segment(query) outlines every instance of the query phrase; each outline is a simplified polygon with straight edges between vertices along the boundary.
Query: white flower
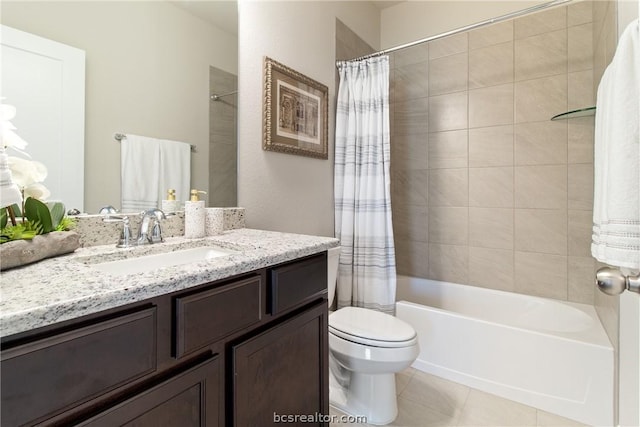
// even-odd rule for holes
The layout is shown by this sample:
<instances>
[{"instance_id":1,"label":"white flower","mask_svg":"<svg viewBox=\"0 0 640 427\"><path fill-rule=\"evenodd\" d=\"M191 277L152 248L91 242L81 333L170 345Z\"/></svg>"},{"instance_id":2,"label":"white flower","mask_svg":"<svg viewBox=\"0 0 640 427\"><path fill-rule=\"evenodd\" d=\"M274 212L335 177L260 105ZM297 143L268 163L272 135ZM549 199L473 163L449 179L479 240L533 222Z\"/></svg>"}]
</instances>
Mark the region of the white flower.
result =
<instances>
[{"instance_id":1,"label":"white flower","mask_svg":"<svg viewBox=\"0 0 640 427\"><path fill-rule=\"evenodd\" d=\"M13 131L16 130L15 126L10 121L16 116L16 109L14 106L5 104L0 104L0 145L3 147L10 147L20 152L26 148L27 143Z\"/></svg>"},{"instance_id":2,"label":"white flower","mask_svg":"<svg viewBox=\"0 0 640 427\"><path fill-rule=\"evenodd\" d=\"M47 169L41 162L9 156L8 159L9 169L11 170L12 180L24 194L25 198L29 196L42 200L46 200L50 196L50 192L45 186L41 184L47 176Z\"/></svg>"}]
</instances>

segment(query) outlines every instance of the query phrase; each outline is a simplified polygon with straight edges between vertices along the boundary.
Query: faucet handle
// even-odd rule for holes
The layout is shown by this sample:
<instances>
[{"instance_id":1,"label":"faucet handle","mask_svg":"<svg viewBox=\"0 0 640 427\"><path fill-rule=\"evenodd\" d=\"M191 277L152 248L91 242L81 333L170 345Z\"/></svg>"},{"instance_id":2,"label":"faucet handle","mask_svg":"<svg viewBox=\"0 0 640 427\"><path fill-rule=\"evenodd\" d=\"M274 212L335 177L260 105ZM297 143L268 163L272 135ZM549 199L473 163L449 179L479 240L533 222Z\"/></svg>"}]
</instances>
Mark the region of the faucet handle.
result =
<instances>
[{"instance_id":1,"label":"faucet handle","mask_svg":"<svg viewBox=\"0 0 640 427\"><path fill-rule=\"evenodd\" d=\"M131 246L133 239L130 224L129 217L125 216L122 221L123 222L123 226L119 240L118 244L115 246L121 248L125 248Z\"/></svg>"},{"instance_id":2,"label":"faucet handle","mask_svg":"<svg viewBox=\"0 0 640 427\"><path fill-rule=\"evenodd\" d=\"M109 223L118 222L123 222L123 227L121 231L120 237L116 247L121 248L131 247L133 241L130 223L128 216L120 216L108 215L107 217L103 218L103 222Z\"/></svg>"}]
</instances>

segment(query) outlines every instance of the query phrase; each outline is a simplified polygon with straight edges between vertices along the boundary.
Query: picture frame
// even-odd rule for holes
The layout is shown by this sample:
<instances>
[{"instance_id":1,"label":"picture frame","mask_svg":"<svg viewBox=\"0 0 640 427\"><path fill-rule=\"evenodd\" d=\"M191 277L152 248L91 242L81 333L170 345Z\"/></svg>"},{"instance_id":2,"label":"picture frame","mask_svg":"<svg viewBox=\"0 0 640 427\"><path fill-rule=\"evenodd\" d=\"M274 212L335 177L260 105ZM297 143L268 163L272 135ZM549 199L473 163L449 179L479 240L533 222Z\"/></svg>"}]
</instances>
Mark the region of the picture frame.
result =
<instances>
[{"instance_id":1,"label":"picture frame","mask_svg":"<svg viewBox=\"0 0 640 427\"><path fill-rule=\"evenodd\" d=\"M328 87L268 57L264 58L264 113L263 150L273 151L323 159L328 159Z\"/></svg>"}]
</instances>

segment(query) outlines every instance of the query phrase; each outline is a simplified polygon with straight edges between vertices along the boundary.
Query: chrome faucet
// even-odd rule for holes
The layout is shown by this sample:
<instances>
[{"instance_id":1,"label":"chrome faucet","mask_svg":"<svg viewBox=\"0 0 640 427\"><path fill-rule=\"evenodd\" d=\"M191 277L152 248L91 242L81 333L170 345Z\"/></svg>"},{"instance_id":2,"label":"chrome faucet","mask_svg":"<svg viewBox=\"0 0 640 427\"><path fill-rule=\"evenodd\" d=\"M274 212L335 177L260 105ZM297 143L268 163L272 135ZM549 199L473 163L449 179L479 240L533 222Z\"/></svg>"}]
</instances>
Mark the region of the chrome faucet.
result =
<instances>
[{"instance_id":1,"label":"chrome faucet","mask_svg":"<svg viewBox=\"0 0 640 427\"><path fill-rule=\"evenodd\" d=\"M103 219L103 222L110 223L117 222L121 222L123 225L118 243L117 243L116 247L121 248L126 248L132 246L133 241L130 223L128 216L119 216L107 214Z\"/></svg>"},{"instance_id":2,"label":"chrome faucet","mask_svg":"<svg viewBox=\"0 0 640 427\"><path fill-rule=\"evenodd\" d=\"M136 245L143 245L157 243L165 241L162 235L161 220L166 219L166 215L162 210L155 208L144 211L140 214L141 220L136 241Z\"/></svg>"}]
</instances>

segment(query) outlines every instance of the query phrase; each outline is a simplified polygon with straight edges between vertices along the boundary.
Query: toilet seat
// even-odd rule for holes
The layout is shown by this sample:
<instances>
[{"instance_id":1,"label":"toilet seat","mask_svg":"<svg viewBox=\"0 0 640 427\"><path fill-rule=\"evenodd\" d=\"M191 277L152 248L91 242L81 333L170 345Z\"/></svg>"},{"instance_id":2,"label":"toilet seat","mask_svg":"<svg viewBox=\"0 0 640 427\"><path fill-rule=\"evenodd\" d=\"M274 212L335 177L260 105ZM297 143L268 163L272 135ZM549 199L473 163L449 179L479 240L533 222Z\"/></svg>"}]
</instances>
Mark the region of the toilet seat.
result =
<instances>
[{"instance_id":1,"label":"toilet seat","mask_svg":"<svg viewBox=\"0 0 640 427\"><path fill-rule=\"evenodd\" d=\"M329 332L346 340L360 344L370 346L388 348L408 347L417 344L417 336L415 330L407 323L388 314L358 307L346 307L336 311L329 316Z\"/></svg>"}]
</instances>

